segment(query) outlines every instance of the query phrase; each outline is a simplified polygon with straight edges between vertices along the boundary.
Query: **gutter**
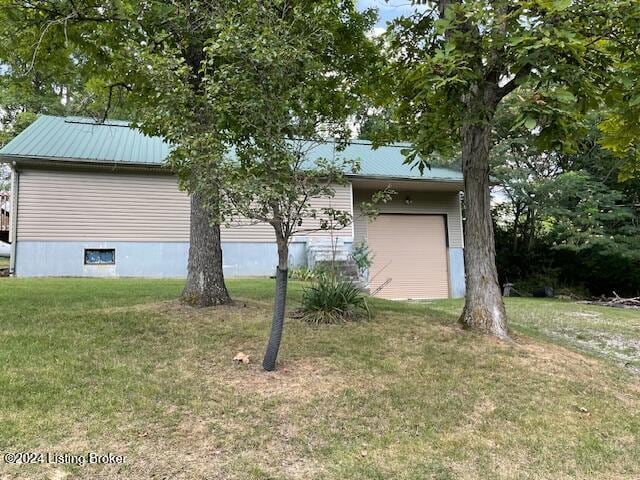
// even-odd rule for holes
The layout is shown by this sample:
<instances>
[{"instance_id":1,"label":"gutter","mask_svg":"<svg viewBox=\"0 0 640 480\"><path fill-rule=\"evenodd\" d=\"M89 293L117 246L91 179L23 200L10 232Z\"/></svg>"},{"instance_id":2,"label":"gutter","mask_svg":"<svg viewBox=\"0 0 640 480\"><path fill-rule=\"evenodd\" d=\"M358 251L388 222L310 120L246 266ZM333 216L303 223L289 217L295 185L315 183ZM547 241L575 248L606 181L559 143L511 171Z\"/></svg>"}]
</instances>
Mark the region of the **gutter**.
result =
<instances>
[{"instance_id":1,"label":"gutter","mask_svg":"<svg viewBox=\"0 0 640 480\"><path fill-rule=\"evenodd\" d=\"M378 175L366 174L368 175L350 174L343 175L348 178L359 180L359 179L364 180L393 181L413 181L422 182L445 183L463 183L463 179L458 179L447 177L436 178L418 177L392 176Z\"/></svg>"},{"instance_id":2,"label":"gutter","mask_svg":"<svg viewBox=\"0 0 640 480\"><path fill-rule=\"evenodd\" d=\"M77 167L82 166L95 166L113 168L124 168L155 169L167 169L166 163L160 164L148 162L126 162L91 159L80 159L61 157L29 156L0 154L0 163L11 163L15 166L17 162L26 165L42 165L47 166L51 165Z\"/></svg>"},{"instance_id":3,"label":"gutter","mask_svg":"<svg viewBox=\"0 0 640 480\"><path fill-rule=\"evenodd\" d=\"M15 276L16 257L17 245L17 233L18 211L19 181L19 174L15 160L12 164L11 208L11 224L10 239L11 245L9 274Z\"/></svg>"}]
</instances>

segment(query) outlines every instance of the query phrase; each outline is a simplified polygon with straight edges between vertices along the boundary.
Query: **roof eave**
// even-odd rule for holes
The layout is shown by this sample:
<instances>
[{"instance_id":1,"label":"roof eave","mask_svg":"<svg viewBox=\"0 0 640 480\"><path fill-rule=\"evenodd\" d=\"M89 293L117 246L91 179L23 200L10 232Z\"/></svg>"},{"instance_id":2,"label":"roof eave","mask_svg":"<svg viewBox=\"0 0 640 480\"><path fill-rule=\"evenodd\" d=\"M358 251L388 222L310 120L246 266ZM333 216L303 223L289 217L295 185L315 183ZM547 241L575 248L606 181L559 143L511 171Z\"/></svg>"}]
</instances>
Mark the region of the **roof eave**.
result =
<instances>
[{"instance_id":1,"label":"roof eave","mask_svg":"<svg viewBox=\"0 0 640 480\"><path fill-rule=\"evenodd\" d=\"M96 159L84 159L52 157L44 156L30 156L7 154L0 154L0 163L9 163L37 165L45 166L50 165L74 167L85 166L95 166L119 168L152 169L150 170L168 170L167 164L161 164L141 162L120 162ZM435 178L411 176L363 175L359 174L345 174L346 178L361 180L396 181L404 182L413 181L429 183L441 183L455 185L464 183L462 179L448 178Z\"/></svg>"},{"instance_id":2,"label":"roof eave","mask_svg":"<svg viewBox=\"0 0 640 480\"><path fill-rule=\"evenodd\" d=\"M433 182L440 183L447 183L456 184L463 183L463 179L448 178L418 177L397 176L375 175L346 174L345 176L349 178L368 180L374 180L405 181Z\"/></svg>"},{"instance_id":3,"label":"roof eave","mask_svg":"<svg viewBox=\"0 0 640 480\"><path fill-rule=\"evenodd\" d=\"M86 166L90 165L107 167L132 168L141 168L163 170L168 168L165 164L161 164L141 162L121 162L97 159L83 159L40 156L29 156L9 154L0 154L0 163L32 164L37 165L49 165L53 164L61 166Z\"/></svg>"}]
</instances>

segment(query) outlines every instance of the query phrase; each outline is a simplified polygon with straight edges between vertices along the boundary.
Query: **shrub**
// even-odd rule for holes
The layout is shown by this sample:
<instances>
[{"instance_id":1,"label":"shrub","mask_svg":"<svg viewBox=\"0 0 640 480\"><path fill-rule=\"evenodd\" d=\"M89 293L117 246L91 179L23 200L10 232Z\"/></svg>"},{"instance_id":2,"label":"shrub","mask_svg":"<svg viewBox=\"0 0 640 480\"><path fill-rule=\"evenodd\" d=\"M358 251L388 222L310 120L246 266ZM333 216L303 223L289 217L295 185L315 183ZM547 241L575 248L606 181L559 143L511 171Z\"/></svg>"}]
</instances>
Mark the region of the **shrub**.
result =
<instances>
[{"instance_id":1,"label":"shrub","mask_svg":"<svg viewBox=\"0 0 640 480\"><path fill-rule=\"evenodd\" d=\"M373 259L369 250L368 244L365 242L355 243L352 247L352 251L351 255L358 270L358 273L362 276L364 272L370 268L372 264Z\"/></svg>"},{"instance_id":2,"label":"shrub","mask_svg":"<svg viewBox=\"0 0 640 480\"><path fill-rule=\"evenodd\" d=\"M293 280L304 281L309 281L313 280L316 276L316 271L303 267L298 269L289 269L289 278Z\"/></svg>"},{"instance_id":3,"label":"shrub","mask_svg":"<svg viewBox=\"0 0 640 480\"><path fill-rule=\"evenodd\" d=\"M304 321L315 324L332 324L361 319L369 319L371 315L365 294L355 285L349 281L336 279L328 275L319 275L310 287L304 289L301 308L298 316Z\"/></svg>"},{"instance_id":4,"label":"shrub","mask_svg":"<svg viewBox=\"0 0 640 480\"><path fill-rule=\"evenodd\" d=\"M335 262L323 260L321 261L317 261L312 271L313 271L314 275L314 279L318 279L323 276L335 276L336 267Z\"/></svg>"}]
</instances>

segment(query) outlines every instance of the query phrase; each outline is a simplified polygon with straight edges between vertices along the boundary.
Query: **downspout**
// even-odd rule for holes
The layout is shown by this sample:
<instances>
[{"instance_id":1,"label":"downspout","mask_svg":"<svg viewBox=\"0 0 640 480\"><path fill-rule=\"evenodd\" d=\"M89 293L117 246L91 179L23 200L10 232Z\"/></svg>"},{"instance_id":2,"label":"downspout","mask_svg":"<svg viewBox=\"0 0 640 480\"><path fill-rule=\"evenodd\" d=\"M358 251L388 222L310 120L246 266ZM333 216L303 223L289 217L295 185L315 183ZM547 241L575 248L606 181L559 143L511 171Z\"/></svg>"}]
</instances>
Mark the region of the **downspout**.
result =
<instances>
[{"instance_id":1,"label":"downspout","mask_svg":"<svg viewBox=\"0 0 640 480\"><path fill-rule=\"evenodd\" d=\"M11 224L10 237L9 239L11 244L10 257L10 275L15 276L16 257L17 245L17 232L18 210L19 180L19 173L17 169L16 162L14 161L11 166L12 172L11 197Z\"/></svg>"},{"instance_id":2,"label":"downspout","mask_svg":"<svg viewBox=\"0 0 640 480\"><path fill-rule=\"evenodd\" d=\"M349 180L350 194L350 200L351 200L350 204L351 224L351 240L352 246L355 242L355 216L354 203L355 203L353 187L353 182Z\"/></svg>"}]
</instances>

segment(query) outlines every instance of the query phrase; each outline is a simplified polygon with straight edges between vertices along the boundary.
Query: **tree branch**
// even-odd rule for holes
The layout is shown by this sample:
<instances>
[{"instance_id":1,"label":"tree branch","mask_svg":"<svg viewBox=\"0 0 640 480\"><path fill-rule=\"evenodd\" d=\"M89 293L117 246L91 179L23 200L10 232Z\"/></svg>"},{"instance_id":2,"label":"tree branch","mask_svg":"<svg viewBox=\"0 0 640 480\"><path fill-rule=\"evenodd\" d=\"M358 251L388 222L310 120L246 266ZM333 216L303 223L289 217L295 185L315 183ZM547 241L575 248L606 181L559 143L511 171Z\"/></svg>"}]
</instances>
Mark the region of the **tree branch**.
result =
<instances>
[{"instance_id":1,"label":"tree branch","mask_svg":"<svg viewBox=\"0 0 640 480\"><path fill-rule=\"evenodd\" d=\"M513 91L519 86L519 81L527 76L531 73L533 69L533 65L527 63L511 80L497 90L497 101L499 101Z\"/></svg>"},{"instance_id":2,"label":"tree branch","mask_svg":"<svg viewBox=\"0 0 640 480\"><path fill-rule=\"evenodd\" d=\"M121 82L108 85L109 92L108 97L107 104L104 111L103 115L99 123L104 123L106 120L108 115L111 108L112 102L113 92L115 88L123 88L130 92L133 88L128 84Z\"/></svg>"}]
</instances>

